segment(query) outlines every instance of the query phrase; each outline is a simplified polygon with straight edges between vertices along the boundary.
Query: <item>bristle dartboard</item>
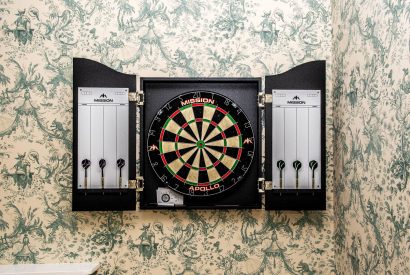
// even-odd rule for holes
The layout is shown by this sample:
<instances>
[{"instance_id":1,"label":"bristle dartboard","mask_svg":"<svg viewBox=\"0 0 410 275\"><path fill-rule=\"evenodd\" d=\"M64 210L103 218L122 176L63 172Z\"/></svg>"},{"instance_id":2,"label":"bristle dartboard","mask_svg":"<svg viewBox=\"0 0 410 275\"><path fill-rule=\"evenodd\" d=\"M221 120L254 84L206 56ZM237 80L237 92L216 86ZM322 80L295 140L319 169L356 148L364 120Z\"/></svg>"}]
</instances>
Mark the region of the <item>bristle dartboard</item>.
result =
<instances>
[{"instance_id":1,"label":"bristle dartboard","mask_svg":"<svg viewBox=\"0 0 410 275\"><path fill-rule=\"evenodd\" d=\"M232 100L222 95L208 91L194 91L186 93L174 98L167 103L158 111L151 124L147 140L147 149L150 162L152 167L162 182L172 189L183 194L193 196L207 196L224 192L240 182L244 177L252 161L254 153L254 137L251 124L243 110Z\"/></svg>"}]
</instances>

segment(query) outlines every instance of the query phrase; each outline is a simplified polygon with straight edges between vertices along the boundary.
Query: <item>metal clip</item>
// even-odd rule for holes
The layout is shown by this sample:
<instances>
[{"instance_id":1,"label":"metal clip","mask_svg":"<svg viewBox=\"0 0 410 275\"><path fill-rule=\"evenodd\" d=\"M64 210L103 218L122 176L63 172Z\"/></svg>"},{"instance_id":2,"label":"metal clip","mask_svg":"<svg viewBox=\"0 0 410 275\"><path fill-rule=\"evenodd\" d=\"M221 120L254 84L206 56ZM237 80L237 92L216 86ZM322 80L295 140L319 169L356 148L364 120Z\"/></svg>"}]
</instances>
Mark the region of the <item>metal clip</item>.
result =
<instances>
[{"instance_id":1,"label":"metal clip","mask_svg":"<svg viewBox=\"0 0 410 275\"><path fill-rule=\"evenodd\" d=\"M264 108L267 103L271 103L273 102L273 98L272 94L267 94L263 92L259 92L261 93L258 93L258 105L260 108Z\"/></svg>"},{"instance_id":2,"label":"metal clip","mask_svg":"<svg viewBox=\"0 0 410 275\"><path fill-rule=\"evenodd\" d=\"M129 93L129 101L131 102L135 102L140 106L144 105L144 92L142 91L137 91L134 93Z\"/></svg>"}]
</instances>

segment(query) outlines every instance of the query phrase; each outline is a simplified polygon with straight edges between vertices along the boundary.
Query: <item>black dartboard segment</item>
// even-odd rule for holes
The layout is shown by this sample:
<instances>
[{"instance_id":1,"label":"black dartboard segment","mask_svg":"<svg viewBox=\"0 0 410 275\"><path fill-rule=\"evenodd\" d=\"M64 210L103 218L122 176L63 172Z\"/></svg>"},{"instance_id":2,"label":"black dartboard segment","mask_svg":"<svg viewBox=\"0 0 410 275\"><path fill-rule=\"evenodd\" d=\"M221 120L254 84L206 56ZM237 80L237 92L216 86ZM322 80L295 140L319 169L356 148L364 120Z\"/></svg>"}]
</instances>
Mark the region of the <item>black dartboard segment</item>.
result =
<instances>
[{"instance_id":1,"label":"black dartboard segment","mask_svg":"<svg viewBox=\"0 0 410 275\"><path fill-rule=\"evenodd\" d=\"M170 188L182 194L193 196L207 196L217 194L226 191L243 179L252 161L254 153L254 137L251 124L243 110L235 102L224 96L210 91L196 91L183 94L171 100L162 107L157 113L151 124L147 139L147 150L151 165L160 180Z\"/></svg>"}]
</instances>

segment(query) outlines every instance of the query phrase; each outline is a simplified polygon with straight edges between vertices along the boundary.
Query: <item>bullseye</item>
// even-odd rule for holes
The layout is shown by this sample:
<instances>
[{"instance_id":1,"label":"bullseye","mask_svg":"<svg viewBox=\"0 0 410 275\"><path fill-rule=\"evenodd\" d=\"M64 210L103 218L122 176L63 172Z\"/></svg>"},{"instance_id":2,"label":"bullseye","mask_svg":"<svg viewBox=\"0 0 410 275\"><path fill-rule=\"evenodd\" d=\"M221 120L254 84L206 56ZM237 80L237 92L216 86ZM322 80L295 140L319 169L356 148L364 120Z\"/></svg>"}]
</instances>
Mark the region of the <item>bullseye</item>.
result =
<instances>
[{"instance_id":1,"label":"bullseye","mask_svg":"<svg viewBox=\"0 0 410 275\"><path fill-rule=\"evenodd\" d=\"M199 140L196 144L197 147L201 149L203 149L205 146L205 142L201 140Z\"/></svg>"}]
</instances>

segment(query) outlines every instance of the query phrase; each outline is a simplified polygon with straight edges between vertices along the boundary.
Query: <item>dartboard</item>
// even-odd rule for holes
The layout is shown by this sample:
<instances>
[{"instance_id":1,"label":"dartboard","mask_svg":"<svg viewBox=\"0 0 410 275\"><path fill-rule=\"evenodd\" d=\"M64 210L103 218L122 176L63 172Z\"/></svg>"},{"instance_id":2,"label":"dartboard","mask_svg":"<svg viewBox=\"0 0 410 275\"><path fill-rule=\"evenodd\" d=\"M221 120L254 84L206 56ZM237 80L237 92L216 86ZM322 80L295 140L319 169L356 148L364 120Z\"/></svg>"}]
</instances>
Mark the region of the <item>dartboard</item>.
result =
<instances>
[{"instance_id":1,"label":"dartboard","mask_svg":"<svg viewBox=\"0 0 410 275\"><path fill-rule=\"evenodd\" d=\"M254 151L254 138L251 124L243 110L232 100L220 94L207 91L195 91L185 93L167 102L157 113L149 129L147 141L147 149L150 162L153 169L163 183L170 188L182 194L193 196L207 196L224 192L235 185L243 179L252 162Z\"/></svg>"}]
</instances>

